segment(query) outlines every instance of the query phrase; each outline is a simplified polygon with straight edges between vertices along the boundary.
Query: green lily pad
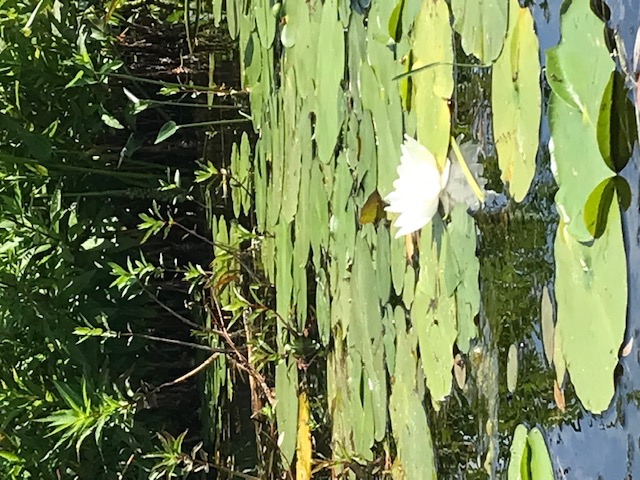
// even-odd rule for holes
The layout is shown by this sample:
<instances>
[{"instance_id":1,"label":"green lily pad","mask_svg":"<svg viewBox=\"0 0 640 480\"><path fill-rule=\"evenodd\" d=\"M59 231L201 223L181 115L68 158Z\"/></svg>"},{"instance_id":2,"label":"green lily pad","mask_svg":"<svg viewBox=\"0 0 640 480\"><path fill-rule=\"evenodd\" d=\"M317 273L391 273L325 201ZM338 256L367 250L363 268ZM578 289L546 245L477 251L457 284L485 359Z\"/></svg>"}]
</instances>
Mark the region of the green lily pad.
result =
<instances>
[{"instance_id":1,"label":"green lily pad","mask_svg":"<svg viewBox=\"0 0 640 480\"><path fill-rule=\"evenodd\" d=\"M553 363L556 376L556 381L559 386L563 386L566 374L566 363L562 349L562 342L560 333L561 331L557 328L555 328L553 334Z\"/></svg>"},{"instance_id":2,"label":"green lily pad","mask_svg":"<svg viewBox=\"0 0 640 480\"><path fill-rule=\"evenodd\" d=\"M358 236L352 270L351 288L352 308L348 335L350 351L353 346L359 353L362 358L366 378L365 389L369 390L372 396L371 400L372 418L376 439L381 441L386 430L387 400L386 379L386 372L384 360L384 350L382 342L383 333L382 328L382 314L377 293L377 286L376 273L373 267L373 260L369 247L362 236Z\"/></svg>"},{"instance_id":3,"label":"green lily pad","mask_svg":"<svg viewBox=\"0 0 640 480\"><path fill-rule=\"evenodd\" d=\"M302 114L296 131L296 135L289 134L286 139L288 143L285 148L284 157L279 159L273 160L284 163L283 169L286 173L283 180L282 201L280 216L286 223L292 221L298 209L300 184L302 164L302 149L310 147L310 133L308 123L308 119ZM293 90L289 90L290 95L294 95Z\"/></svg>"},{"instance_id":4,"label":"green lily pad","mask_svg":"<svg viewBox=\"0 0 640 480\"><path fill-rule=\"evenodd\" d=\"M212 5L214 24L217 29L220 25L220 24L222 17L222 0L213 0L213 5Z\"/></svg>"},{"instance_id":5,"label":"green lily pad","mask_svg":"<svg viewBox=\"0 0 640 480\"><path fill-rule=\"evenodd\" d=\"M449 100L453 93L454 84L453 77L453 51L449 9L445 0L423 0L421 8L415 19L412 52L413 60L412 71L421 67L440 62L444 64L418 72L411 77L414 88L412 109L417 115L417 138L435 157L442 170L448 155L451 123Z\"/></svg>"},{"instance_id":6,"label":"green lily pad","mask_svg":"<svg viewBox=\"0 0 640 480\"><path fill-rule=\"evenodd\" d=\"M416 273L413 267L407 265L404 274L403 279L402 296L402 300L404 304L407 309L411 309L414 299L415 294L416 278ZM400 242L392 242L395 243L402 243ZM403 266L406 263L403 261Z\"/></svg>"},{"instance_id":7,"label":"green lily pad","mask_svg":"<svg viewBox=\"0 0 640 480\"><path fill-rule=\"evenodd\" d=\"M310 237L310 241L313 252L313 260L316 268L320 268L320 257L322 252L322 248L326 248L329 238L329 225L328 198L324 186L323 174L320 169L319 163L316 159L311 166L308 197L309 203L309 217L308 224Z\"/></svg>"},{"instance_id":8,"label":"green lily pad","mask_svg":"<svg viewBox=\"0 0 640 480\"><path fill-rule=\"evenodd\" d=\"M338 18L336 0L326 0L322 7L322 17L320 25L320 35L317 41L317 45L321 45L323 51L317 54L317 70L318 74L316 88L317 102L321 107L317 112L315 135L318 151L318 157L324 163L328 163L333 154L344 116L344 102L341 84L345 67L344 36L343 27ZM320 4L316 4L316 8L320 8Z\"/></svg>"},{"instance_id":9,"label":"green lily pad","mask_svg":"<svg viewBox=\"0 0 640 480\"><path fill-rule=\"evenodd\" d=\"M463 50L469 55L473 55L484 64L488 64L497 58L501 51L507 30L508 16L508 0L451 0L451 6L454 18L454 29L461 35Z\"/></svg>"},{"instance_id":10,"label":"green lily pad","mask_svg":"<svg viewBox=\"0 0 640 480\"><path fill-rule=\"evenodd\" d=\"M540 65L538 58L538 41L534 29L533 18L528 8L520 8L517 0L510 0L509 29L503 50L493 67L492 82L492 109L495 144L503 181L508 183L510 193L518 203L523 200L528 191L535 173L541 111Z\"/></svg>"},{"instance_id":11,"label":"green lily pad","mask_svg":"<svg viewBox=\"0 0 640 480\"><path fill-rule=\"evenodd\" d=\"M355 419L362 420L364 414L360 398L361 373L362 369L360 357L357 352L348 353L342 338L342 330L339 326L335 331L334 344L327 360L327 395L332 414L332 422L331 441L334 446L333 450L337 456L343 454L353 454L356 449L362 450L355 445L362 445L362 430L361 425L356 425ZM336 471L341 472L341 468L337 466Z\"/></svg>"},{"instance_id":12,"label":"green lily pad","mask_svg":"<svg viewBox=\"0 0 640 480\"><path fill-rule=\"evenodd\" d=\"M245 131L242 136L240 146L234 143L232 150L230 166L232 178L230 183L232 188L232 198L234 213L237 218L243 210L245 214L249 212L251 199L249 192L250 184L250 147L248 137Z\"/></svg>"},{"instance_id":13,"label":"green lily pad","mask_svg":"<svg viewBox=\"0 0 640 480\"><path fill-rule=\"evenodd\" d=\"M389 411L393 435L396 441L398 457L398 461L406 479L414 479L437 480L433 443L426 413L416 384L417 374L417 359L416 334L411 331L407 332L405 322L397 324L397 338L395 366L395 381L393 385L389 403Z\"/></svg>"},{"instance_id":14,"label":"green lily pad","mask_svg":"<svg viewBox=\"0 0 640 480\"><path fill-rule=\"evenodd\" d=\"M289 321L291 310L291 301L293 290L292 267L293 248L291 238L291 225L283 222L279 222L275 230L275 277L276 299L276 311L279 317L285 321ZM277 337L279 351L282 353L288 337L286 327L281 320L277 325L278 336Z\"/></svg>"},{"instance_id":15,"label":"green lily pad","mask_svg":"<svg viewBox=\"0 0 640 480\"><path fill-rule=\"evenodd\" d=\"M597 135L599 148L606 164L613 171L619 174L625 167L633 151L634 144L638 137L636 122L635 108L628 98L624 78L619 72L613 71L604 93L597 122Z\"/></svg>"},{"instance_id":16,"label":"green lily pad","mask_svg":"<svg viewBox=\"0 0 640 480\"><path fill-rule=\"evenodd\" d=\"M456 343L461 352L468 353L471 340L477 336L477 328L475 324L475 317L479 313L480 303L479 271L480 267L479 261L476 255L477 243L476 228L474 220L466 211L466 205L458 204L450 214L451 220L447 228L452 248L448 251L456 258L447 261L446 273L454 270L452 263L455 262L455 272L456 278L455 292L458 333Z\"/></svg>"},{"instance_id":17,"label":"green lily pad","mask_svg":"<svg viewBox=\"0 0 640 480\"><path fill-rule=\"evenodd\" d=\"M239 31L239 27L237 19L238 17L238 0L226 0L225 4L226 4L225 10L226 10L227 25L230 37L234 40L238 37Z\"/></svg>"},{"instance_id":18,"label":"green lily pad","mask_svg":"<svg viewBox=\"0 0 640 480\"><path fill-rule=\"evenodd\" d=\"M551 156L552 170L558 184L556 199L558 210L570 234L579 241L590 241L593 237L583 222L583 209L588 197L597 185L614 173L607 166L600 152L597 135L597 125L602 99L614 65L604 41L603 24L591 10L587 2L571 2L561 16L561 29L562 39L559 45L547 51L547 79L552 89L549 105L549 118L551 137L549 148Z\"/></svg>"},{"instance_id":19,"label":"green lily pad","mask_svg":"<svg viewBox=\"0 0 640 480\"><path fill-rule=\"evenodd\" d=\"M440 220L435 218L430 228L424 229L420 243L420 270L411 311L411 318L419 340L421 361L434 408L439 409L439 403L451 392L453 359L453 344L457 336L455 296L447 294L443 265L447 256L447 249L452 247Z\"/></svg>"},{"instance_id":20,"label":"green lily pad","mask_svg":"<svg viewBox=\"0 0 640 480\"><path fill-rule=\"evenodd\" d=\"M554 480L553 469L546 444L541 432L536 426L528 433L528 443L530 450L530 462L531 480Z\"/></svg>"},{"instance_id":21,"label":"green lily pad","mask_svg":"<svg viewBox=\"0 0 640 480\"><path fill-rule=\"evenodd\" d=\"M508 480L554 480L553 471L547 448L544 439L540 430L536 427L527 433L527 429L524 425L520 424L515 429L510 450L510 458L507 476Z\"/></svg>"},{"instance_id":22,"label":"green lily pad","mask_svg":"<svg viewBox=\"0 0 640 480\"><path fill-rule=\"evenodd\" d=\"M377 229L378 235L376 249L376 273L378 290L378 294L381 304L386 304L389 298L391 291L391 273L390 260L391 256L390 245L391 240L388 228L383 225L379 225Z\"/></svg>"},{"instance_id":23,"label":"green lily pad","mask_svg":"<svg viewBox=\"0 0 640 480\"><path fill-rule=\"evenodd\" d=\"M402 308L398 306L394 309L387 303L383 320L383 341L385 353L385 358L388 374L392 378L395 374L396 348L395 338L396 340L396 325L403 325L405 321L405 312Z\"/></svg>"},{"instance_id":24,"label":"green lily pad","mask_svg":"<svg viewBox=\"0 0 640 480\"><path fill-rule=\"evenodd\" d=\"M327 276L325 270L321 269L317 274L316 287L316 320L320 339L323 345L327 346L329 344L330 332L330 307L329 288Z\"/></svg>"},{"instance_id":25,"label":"green lily pad","mask_svg":"<svg viewBox=\"0 0 640 480\"><path fill-rule=\"evenodd\" d=\"M374 192L377 188L377 160L378 154L376 144L375 134L372 116L370 110L364 110L358 126L358 130L356 164L357 182L362 182L363 194L366 198Z\"/></svg>"},{"instance_id":26,"label":"green lily pad","mask_svg":"<svg viewBox=\"0 0 640 480\"><path fill-rule=\"evenodd\" d=\"M614 392L613 371L618 362L618 351L623 339L626 322L627 290L626 262L619 208L609 209L607 228L602 236L590 245L581 244L572 237L564 224L560 222L555 242L555 253L556 271L555 290L557 306L557 318L556 327L564 360L577 395L585 407L593 413L600 413L608 407Z\"/></svg>"},{"instance_id":27,"label":"green lily pad","mask_svg":"<svg viewBox=\"0 0 640 480\"><path fill-rule=\"evenodd\" d=\"M270 49L274 39L276 27L276 20L272 12L273 5L272 0L254 0L252 3L258 33L262 47L267 50Z\"/></svg>"},{"instance_id":28,"label":"green lily pad","mask_svg":"<svg viewBox=\"0 0 640 480\"><path fill-rule=\"evenodd\" d=\"M238 149L238 144L233 142L230 158L230 167L232 179L230 183L231 185L231 192L233 211L236 218L239 216L242 206L241 194L242 184L239 180L247 171L241 172Z\"/></svg>"},{"instance_id":29,"label":"green lily pad","mask_svg":"<svg viewBox=\"0 0 640 480\"><path fill-rule=\"evenodd\" d=\"M298 380L297 369L295 361L287 361L286 359L282 359L277 362L275 373L275 396L277 403L275 410L278 430L278 443L280 454L282 455L285 465L291 465L295 454L298 410L298 401L297 392Z\"/></svg>"},{"instance_id":30,"label":"green lily pad","mask_svg":"<svg viewBox=\"0 0 640 480\"><path fill-rule=\"evenodd\" d=\"M528 469L529 458L529 454L527 442L527 429L524 425L520 424L515 429L510 448L510 457L507 475L509 480L521 480L528 479L528 475L526 473Z\"/></svg>"},{"instance_id":31,"label":"green lily pad","mask_svg":"<svg viewBox=\"0 0 640 480\"><path fill-rule=\"evenodd\" d=\"M616 194L623 209L628 208L631 200L631 193L630 188L627 182L623 177L617 176L613 176L602 181L590 194L585 204L583 212L583 219L587 229L594 238L598 238L604 233L607 221L614 196Z\"/></svg>"}]
</instances>

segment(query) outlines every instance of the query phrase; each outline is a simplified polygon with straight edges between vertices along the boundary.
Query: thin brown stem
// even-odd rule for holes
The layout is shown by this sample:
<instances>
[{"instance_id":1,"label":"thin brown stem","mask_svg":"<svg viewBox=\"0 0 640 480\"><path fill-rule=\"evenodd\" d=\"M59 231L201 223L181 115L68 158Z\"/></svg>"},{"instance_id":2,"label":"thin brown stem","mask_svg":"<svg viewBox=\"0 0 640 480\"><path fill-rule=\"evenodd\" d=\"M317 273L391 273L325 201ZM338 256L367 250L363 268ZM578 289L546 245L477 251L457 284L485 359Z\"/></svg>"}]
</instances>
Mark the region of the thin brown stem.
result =
<instances>
[{"instance_id":1,"label":"thin brown stem","mask_svg":"<svg viewBox=\"0 0 640 480\"><path fill-rule=\"evenodd\" d=\"M160 385L153 390L152 393L157 393L161 389L166 387L175 385L184 381L192 377L203 370L209 365L220 355L220 351L216 351L204 361L197 367L185 374L169 382L166 382Z\"/></svg>"}]
</instances>

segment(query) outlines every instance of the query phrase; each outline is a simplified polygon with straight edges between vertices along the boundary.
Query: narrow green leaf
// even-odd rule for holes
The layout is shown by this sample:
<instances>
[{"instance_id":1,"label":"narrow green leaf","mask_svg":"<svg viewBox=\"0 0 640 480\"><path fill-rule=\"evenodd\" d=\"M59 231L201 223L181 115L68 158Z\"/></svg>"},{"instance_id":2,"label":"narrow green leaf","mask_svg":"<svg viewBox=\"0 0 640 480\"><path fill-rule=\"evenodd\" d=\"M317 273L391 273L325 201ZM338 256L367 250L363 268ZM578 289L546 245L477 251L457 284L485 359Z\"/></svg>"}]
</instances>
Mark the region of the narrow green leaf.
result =
<instances>
[{"instance_id":1,"label":"narrow green leaf","mask_svg":"<svg viewBox=\"0 0 640 480\"><path fill-rule=\"evenodd\" d=\"M17 455L7 451L1 450L0 451L0 458L2 458L11 463L21 463L22 459Z\"/></svg>"},{"instance_id":2,"label":"narrow green leaf","mask_svg":"<svg viewBox=\"0 0 640 480\"><path fill-rule=\"evenodd\" d=\"M167 121L161 128L153 144L158 144L162 142L170 137L175 134L180 127L173 121Z\"/></svg>"},{"instance_id":3,"label":"narrow green leaf","mask_svg":"<svg viewBox=\"0 0 640 480\"><path fill-rule=\"evenodd\" d=\"M104 112L101 116L102 121L108 126L113 128L116 129L124 129L124 126L112 115L106 112Z\"/></svg>"}]
</instances>

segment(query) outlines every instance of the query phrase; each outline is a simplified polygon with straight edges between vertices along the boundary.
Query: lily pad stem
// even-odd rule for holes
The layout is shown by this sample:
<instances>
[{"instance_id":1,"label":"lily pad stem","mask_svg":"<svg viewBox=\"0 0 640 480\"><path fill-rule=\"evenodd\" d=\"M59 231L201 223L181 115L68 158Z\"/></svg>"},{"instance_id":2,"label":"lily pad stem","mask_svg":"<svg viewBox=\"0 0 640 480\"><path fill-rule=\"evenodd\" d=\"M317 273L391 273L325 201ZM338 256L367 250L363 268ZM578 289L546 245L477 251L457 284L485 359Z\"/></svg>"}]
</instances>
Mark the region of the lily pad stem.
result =
<instances>
[{"instance_id":1,"label":"lily pad stem","mask_svg":"<svg viewBox=\"0 0 640 480\"><path fill-rule=\"evenodd\" d=\"M452 135L451 140L451 146L455 155L455 156L459 163L465 177L471 188L478 199L482 204L484 201L484 196L482 191L475 179L464 159L461 152L459 147L454 137Z\"/></svg>"}]
</instances>

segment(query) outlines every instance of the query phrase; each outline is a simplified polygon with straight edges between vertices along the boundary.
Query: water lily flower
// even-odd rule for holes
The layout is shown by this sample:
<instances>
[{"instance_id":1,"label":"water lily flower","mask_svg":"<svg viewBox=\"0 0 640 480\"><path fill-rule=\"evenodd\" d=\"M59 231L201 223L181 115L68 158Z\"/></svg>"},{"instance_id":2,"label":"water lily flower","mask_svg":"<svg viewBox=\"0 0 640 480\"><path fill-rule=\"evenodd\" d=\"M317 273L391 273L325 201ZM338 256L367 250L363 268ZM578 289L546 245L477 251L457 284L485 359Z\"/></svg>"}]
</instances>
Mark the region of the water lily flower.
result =
<instances>
[{"instance_id":1,"label":"water lily flower","mask_svg":"<svg viewBox=\"0 0 640 480\"><path fill-rule=\"evenodd\" d=\"M405 140L401 147L401 153L400 165L397 169L398 177L393 183L394 191L387 195L384 200L389 204L385 209L386 211L400 214L394 224L398 229L395 238L415 232L428 224L436 213L440 202L440 196L448 181L451 161L447 158L443 171L439 169L435 158L429 150L416 140L405 134Z\"/></svg>"}]
</instances>

